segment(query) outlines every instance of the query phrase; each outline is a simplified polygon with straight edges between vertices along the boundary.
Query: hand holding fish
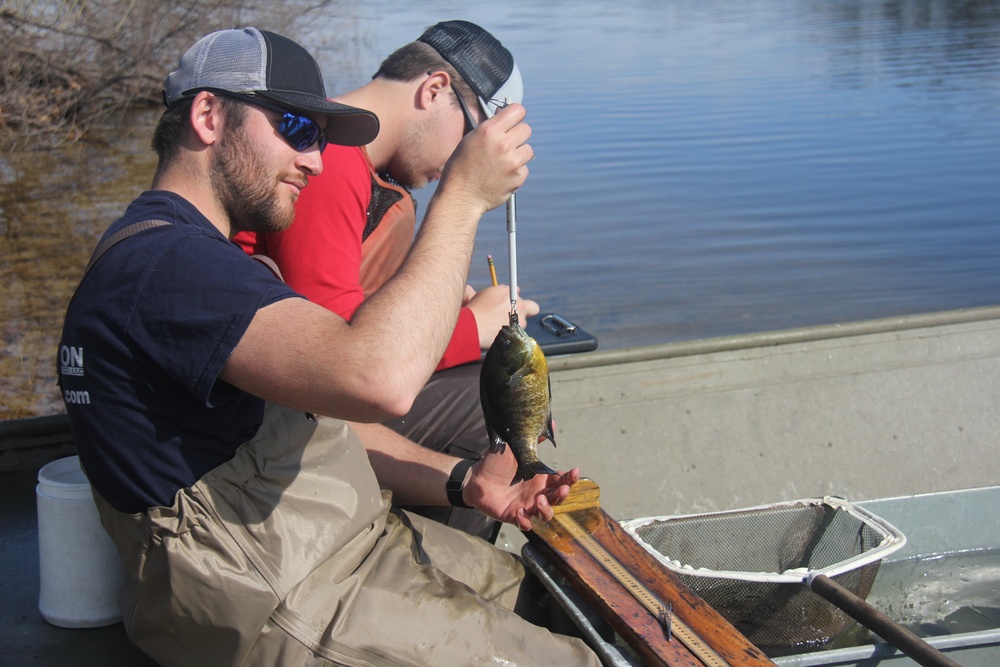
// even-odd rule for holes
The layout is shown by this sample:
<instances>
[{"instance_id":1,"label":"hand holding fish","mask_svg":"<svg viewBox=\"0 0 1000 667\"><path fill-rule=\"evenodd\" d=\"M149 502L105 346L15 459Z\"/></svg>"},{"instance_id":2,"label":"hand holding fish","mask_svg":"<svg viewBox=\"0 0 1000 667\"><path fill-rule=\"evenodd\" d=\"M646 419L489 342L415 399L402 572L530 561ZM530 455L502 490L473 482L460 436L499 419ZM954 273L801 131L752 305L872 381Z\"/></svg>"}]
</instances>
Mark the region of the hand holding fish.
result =
<instances>
[{"instance_id":1,"label":"hand holding fish","mask_svg":"<svg viewBox=\"0 0 1000 667\"><path fill-rule=\"evenodd\" d=\"M571 486L580 478L579 468L553 474L540 474L518 484L511 485L510 480L519 464L509 450L501 454L491 454L471 468L470 474L463 488L463 495L466 501L488 516L516 526L523 531L531 530L531 517L537 515L545 522L553 517L553 506L557 505L567 497Z\"/></svg>"}]
</instances>

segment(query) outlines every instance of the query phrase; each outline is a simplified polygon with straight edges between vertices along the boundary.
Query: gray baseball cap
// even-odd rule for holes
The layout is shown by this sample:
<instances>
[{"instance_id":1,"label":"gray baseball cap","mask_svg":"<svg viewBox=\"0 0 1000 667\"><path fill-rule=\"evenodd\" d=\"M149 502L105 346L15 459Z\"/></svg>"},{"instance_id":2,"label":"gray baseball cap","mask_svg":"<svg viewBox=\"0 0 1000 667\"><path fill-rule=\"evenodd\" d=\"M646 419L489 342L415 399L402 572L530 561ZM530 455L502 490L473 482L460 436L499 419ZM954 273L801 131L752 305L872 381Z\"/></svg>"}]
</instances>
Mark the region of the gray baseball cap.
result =
<instances>
[{"instance_id":1,"label":"gray baseball cap","mask_svg":"<svg viewBox=\"0 0 1000 667\"><path fill-rule=\"evenodd\" d=\"M466 21L455 20L438 23L427 29L417 40L434 48L446 61L450 63L477 95L479 103L487 118L492 117L498 108L502 107L505 97L511 102L520 103L523 98L523 82L520 71L509 51L494 37L480 26Z\"/></svg>"},{"instance_id":2,"label":"gray baseball cap","mask_svg":"<svg viewBox=\"0 0 1000 667\"><path fill-rule=\"evenodd\" d=\"M325 132L333 144L356 146L368 144L378 135L379 121L374 113L332 101L327 98L321 72L316 61L302 46L283 36L254 28L219 30L197 41L182 57L178 67L165 78L163 97L167 106L205 90L244 95L258 96L289 111L327 116L328 120Z\"/></svg>"}]
</instances>

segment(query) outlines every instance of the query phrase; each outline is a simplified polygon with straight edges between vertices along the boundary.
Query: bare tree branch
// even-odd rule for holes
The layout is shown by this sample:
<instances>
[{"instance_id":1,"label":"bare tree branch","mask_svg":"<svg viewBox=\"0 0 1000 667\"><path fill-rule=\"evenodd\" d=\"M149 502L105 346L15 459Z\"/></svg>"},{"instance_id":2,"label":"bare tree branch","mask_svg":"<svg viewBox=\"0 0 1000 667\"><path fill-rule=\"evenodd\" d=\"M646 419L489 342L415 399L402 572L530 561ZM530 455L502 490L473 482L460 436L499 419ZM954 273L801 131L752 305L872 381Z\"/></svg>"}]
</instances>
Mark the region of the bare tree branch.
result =
<instances>
[{"instance_id":1,"label":"bare tree branch","mask_svg":"<svg viewBox=\"0 0 1000 667\"><path fill-rule=\"evenodd\" d=\"M175 66L180 54L198 38L216 29L254 25L290 34L300 19L315 11L338 10L342 0L287 0L281 4L263 0L183 0L167 3L132 0L65 0L50 2L31 0L5 0L0 12L0 139L0 150L49 148L82 137L88 129L117 116L135 104L159 104L163 75Z\"/></svg>"}]
</instances>

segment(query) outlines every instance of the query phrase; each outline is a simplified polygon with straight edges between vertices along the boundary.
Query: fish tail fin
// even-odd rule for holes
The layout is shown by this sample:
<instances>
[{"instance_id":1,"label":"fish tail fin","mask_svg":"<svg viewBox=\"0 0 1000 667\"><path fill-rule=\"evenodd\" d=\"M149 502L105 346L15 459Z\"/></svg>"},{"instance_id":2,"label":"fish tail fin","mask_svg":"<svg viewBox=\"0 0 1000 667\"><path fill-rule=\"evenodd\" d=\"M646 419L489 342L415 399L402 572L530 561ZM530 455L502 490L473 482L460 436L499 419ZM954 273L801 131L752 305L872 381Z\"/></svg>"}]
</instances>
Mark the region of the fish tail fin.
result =
<instances>
[{"instance_id":1,"label":"fish tail fin","mask_svg":"<svg viewBox=\"0 0 1000 667\"><path fill-rule=\"evenodd\" d=\"M559 474L539 460L531 462L527 462L518 466L516 473L511 483L513 485L519 482L531 479L538 474Z\"/></svg>"}]
</instances>

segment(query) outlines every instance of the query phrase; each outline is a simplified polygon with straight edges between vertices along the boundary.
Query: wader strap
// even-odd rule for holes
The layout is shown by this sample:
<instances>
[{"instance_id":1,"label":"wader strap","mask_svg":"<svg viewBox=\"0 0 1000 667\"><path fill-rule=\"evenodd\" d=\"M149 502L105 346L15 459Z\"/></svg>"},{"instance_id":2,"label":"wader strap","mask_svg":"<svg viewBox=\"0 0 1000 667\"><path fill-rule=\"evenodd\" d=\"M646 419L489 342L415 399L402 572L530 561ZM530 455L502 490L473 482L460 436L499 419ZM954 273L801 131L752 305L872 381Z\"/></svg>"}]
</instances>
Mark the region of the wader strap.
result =
<instances>
[{"instance_id":1,"label":"wader strap","mask_svg":"<svg viewBox=\"0 0 1000 667\"><path fill-rule=\"evenodd\" d=\"M96 262L105 252L118 243L135 234L142 231L153 228L171 224L170 222L162 220L144 220L132 224L122 229L103 240L96 248L85 270L84 277Z\"/></svg>"},{"instance_id":2,"label":"wader strap","mask_svg":"<svg viewBox=\"0 0 1000 667\"><path fill-rule=\"evenodd\" d=\"M75 299L77 293L80 285L101 256L116 244L137 233L152 228L159 227L172 224L163 220L144 220L132 224L105 238L95 249L88 263L71 300ZM62 387L61 380L61 375L57 373L57 386Z\"/></svg>"},{"instance_id":3,"label":"wader strap","mask_svg":"<svg viewBox=\"0 0 1000 667\"><path fill-rule=\"evenodd\" d=\"M152 219L136 222L122 229L103 240L96 248L84 271L84 277L102 255L113 246L137 233L150 229L172 224L168 221ZM283 281L283 277L275 261L266 255L256 254L250 257L266 265L278 279Z\"/></svg>"},{"instance_id":4,"label":"wader strap","mask_svg":"<svg viewBox=\"0 0 1000 667\"><path fill-rule=\"evenodd\" d=\"M284 282L282 274L278 266L274 260L267 255L259 254L254 254L249 257L263 264L280 280Z\"/></svg>"}]
</instances>

